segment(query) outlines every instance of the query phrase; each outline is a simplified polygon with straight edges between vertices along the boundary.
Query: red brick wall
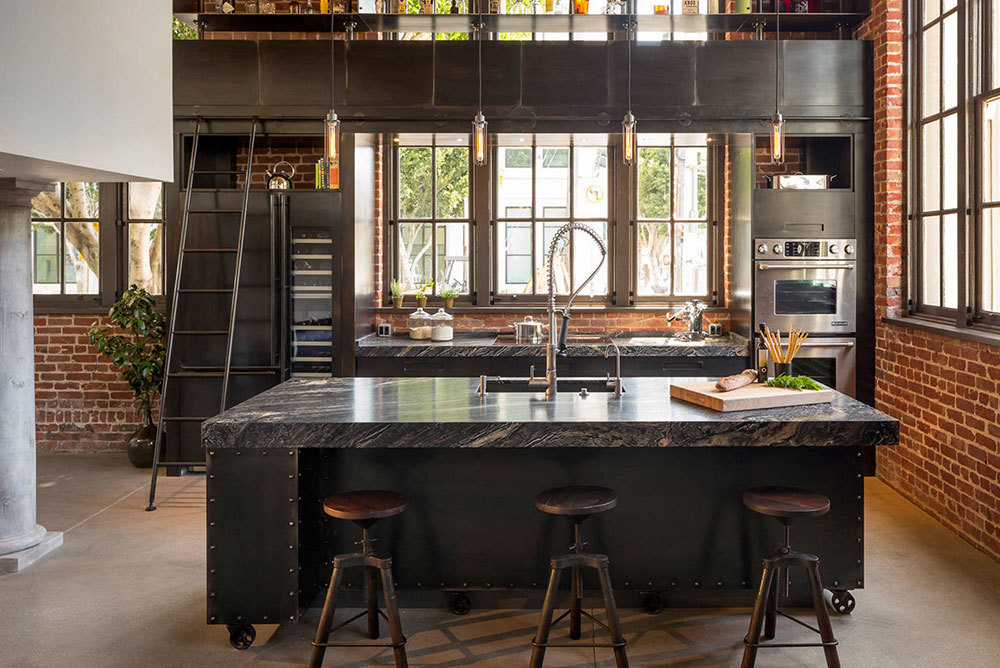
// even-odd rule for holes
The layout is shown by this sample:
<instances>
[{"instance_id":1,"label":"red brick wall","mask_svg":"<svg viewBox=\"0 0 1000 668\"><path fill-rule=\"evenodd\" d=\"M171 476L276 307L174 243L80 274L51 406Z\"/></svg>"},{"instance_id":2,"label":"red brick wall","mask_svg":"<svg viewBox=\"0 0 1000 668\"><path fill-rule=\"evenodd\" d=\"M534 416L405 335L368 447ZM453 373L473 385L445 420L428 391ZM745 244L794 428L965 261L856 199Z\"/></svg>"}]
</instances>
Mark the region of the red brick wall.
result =
<instances>
[{"instance_id":1,"label":"red brick wall","mask_svg":"<svg viewBox=\"0 0 1000 668\"><path fill-rule=\"evenodd\" d=\"M34 320L35 344L36 442L39 451L107 451L124 449L129 435L141 424L132 392L107 360L100 357L87 340L87 332L93 322L105 318L79 314L37 315Z\"/></svg>"}]
</instances>

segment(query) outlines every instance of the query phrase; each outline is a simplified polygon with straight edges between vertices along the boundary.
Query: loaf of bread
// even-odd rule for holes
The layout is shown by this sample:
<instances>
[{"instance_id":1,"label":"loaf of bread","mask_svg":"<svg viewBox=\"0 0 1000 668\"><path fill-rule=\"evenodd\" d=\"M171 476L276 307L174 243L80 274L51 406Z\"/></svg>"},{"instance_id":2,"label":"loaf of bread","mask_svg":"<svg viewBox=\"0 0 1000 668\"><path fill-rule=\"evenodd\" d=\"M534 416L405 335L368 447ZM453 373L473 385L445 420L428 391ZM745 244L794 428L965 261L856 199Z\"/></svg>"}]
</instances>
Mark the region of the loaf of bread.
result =
<instances>
[{"instance_id":1,"label":"loaf of bread","mask_svg":"<svg viewBox=\"0 0 1000 668\"><path fill-rule=\"evenodd\" d=\"M750 384L757 380L757 372L753 369L748 369L739 374L725 377L717 381L716 385L716 389L723 392L731 391Z\"/></svg>"}]
</instances>

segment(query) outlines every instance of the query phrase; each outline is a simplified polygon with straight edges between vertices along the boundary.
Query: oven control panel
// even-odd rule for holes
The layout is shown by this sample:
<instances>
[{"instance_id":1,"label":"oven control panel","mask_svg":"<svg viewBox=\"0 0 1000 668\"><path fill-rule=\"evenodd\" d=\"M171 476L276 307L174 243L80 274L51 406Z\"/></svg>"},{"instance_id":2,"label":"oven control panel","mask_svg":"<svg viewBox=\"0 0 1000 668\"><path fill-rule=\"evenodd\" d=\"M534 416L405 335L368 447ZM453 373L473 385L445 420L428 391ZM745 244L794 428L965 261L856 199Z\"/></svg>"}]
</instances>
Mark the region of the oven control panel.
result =
<instances>
[{"instance_id":1,"label":"oven control panel","mask_svg":"<svg viewBox=\"0 0 1000 668\"><path fill-rule=\"evenodd\" d=\"M856 239L828 239L820 240L798 239L756 239L755 244L755 259L769 259L776 260L780 259L799 260L832 260L836 259L849 260L855 259L856 249Z\"/></svg>"}]
</instances>

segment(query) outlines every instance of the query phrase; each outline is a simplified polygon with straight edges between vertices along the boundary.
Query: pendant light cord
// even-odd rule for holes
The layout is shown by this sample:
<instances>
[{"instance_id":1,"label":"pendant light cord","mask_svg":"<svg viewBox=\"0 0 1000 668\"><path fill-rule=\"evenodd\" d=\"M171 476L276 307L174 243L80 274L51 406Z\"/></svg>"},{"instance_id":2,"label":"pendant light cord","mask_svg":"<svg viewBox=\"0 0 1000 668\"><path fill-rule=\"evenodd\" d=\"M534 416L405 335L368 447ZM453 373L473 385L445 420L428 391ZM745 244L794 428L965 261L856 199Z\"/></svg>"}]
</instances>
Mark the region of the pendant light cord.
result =
<instances>
[{"instance_id":1,"label":"pendant light cord","mask_svg":"<svg viewBox=\"0 0 1000 668\"><path fill-rule=\"evenodd\" d=\"M780 0L773 0L775 4L776 27L775 40L775 113L779 112L779 62L780 54L779 50L780 44Z\"/></svg>"},{"instance_id":2,"label":"pendant light cord","mask_svg":"<svg viewBox=\"0 0 1000 668\"><path fill-rule=\"evenodd\" d=\"M478 56L478 110L481 115L482 111L483 79L482 74L482 42L483 38L482 34L484 25L482 13L481 9L482 5L482 0L479 2L479 18L477 26Z\"/></svg>"},{"instance_id":3,"label":"pendant light cord","mask_svg":"<svg viewBox=\"0 0 1000 668\"><path fill-rule=\"evenodd\" d=\"M633 16L630 12L628 19L627 28L628 33L627 56L627 84L628 112L631 113L631 87L632 57L632 45L633 23Z\"/></svg>"},{"instance_id":4,"label":"pendant light cord","mask_svg":"<svg viewBox=\"0 0 1000 668\"><path fill-rule=\"evenodd\" d=\"M331 70L331 112L333 112L335 108L335 42L334 38L335 20L335 15L331 10L331 22L330 26L331 44L330 54Z\"/></svg>"}]
</instances>

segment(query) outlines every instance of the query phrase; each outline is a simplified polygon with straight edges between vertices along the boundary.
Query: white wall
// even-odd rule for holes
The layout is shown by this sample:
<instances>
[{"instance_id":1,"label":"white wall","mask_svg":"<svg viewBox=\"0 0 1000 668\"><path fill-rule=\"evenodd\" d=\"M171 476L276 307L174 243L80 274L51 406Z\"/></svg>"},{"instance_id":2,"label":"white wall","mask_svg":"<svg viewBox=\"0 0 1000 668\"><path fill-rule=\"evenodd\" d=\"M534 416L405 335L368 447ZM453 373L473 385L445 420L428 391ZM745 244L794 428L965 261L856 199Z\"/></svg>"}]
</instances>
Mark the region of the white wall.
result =
<instances>
[{"instance_id":1,"label":"white wall","mask_svg":"<svg viewBox=\"0 0 1000 668\"><path fill-rule=\"evenodd\" d=\"M0 0L0 178L16 177L58 181L93 180L173 180L172 129L172 41L170 0Z\"/></svg>"}]
</instances>

